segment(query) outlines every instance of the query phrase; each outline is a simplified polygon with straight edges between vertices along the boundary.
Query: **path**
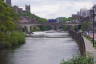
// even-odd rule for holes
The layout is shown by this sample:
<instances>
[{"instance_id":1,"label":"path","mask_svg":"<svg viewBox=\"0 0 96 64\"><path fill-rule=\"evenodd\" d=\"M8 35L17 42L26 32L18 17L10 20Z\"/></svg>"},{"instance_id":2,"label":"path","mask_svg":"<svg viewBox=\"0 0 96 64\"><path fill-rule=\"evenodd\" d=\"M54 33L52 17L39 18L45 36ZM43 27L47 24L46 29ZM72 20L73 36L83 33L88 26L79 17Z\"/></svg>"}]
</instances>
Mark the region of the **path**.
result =
<instances>
[{"instance_id":1,"label":"path","mask_svg":"<svg viewBox=\"0 0 96 64\"><path fill-rule=\"evenodd\" d=\"M90 41L84 37L84 38L86 49L87 54L88 54L94 57L95 59L95 64L96 62L96 49L94 48L93 47L92 43L90 42L92 41Z\"/></svg>"}]
</instances>

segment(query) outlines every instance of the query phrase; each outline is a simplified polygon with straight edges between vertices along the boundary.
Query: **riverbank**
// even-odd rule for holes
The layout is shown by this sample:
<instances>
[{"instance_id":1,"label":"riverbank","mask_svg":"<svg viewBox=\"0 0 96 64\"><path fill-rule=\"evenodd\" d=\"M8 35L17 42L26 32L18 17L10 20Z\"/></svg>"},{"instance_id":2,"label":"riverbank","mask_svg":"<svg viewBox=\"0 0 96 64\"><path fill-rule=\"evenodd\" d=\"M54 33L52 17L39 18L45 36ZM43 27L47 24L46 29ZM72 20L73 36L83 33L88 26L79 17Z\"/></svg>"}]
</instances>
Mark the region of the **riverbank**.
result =
<instances>
[{"instance_id":1,"label":"riverbank","mask_svg":"<svg viewBox=\"0 0 96 64\"><path fill-rule=\"evenodd\" d=\"M90 40L86 39L88 38L83 37L84 39L86 50L86 54L93 57L94 59L95 64L96 64L96 50L93 46L93 45Z\"/></svg>"},{"instance_id":2,"label":"riverbank","mask_svg":"<svg viewBox=\"0 0 96 64\"><path fill-rule=\"evenodd\" d=\"M64 61L60 64L94 64L93 59L92 57L85 57L81 56L79 57L75 57L68 61Z\"/></svg>"},{"instance_id":3,"label":"riverbank","mask_svg":"<svg viewBox=\"0 0 96 64\"><path fill-rule=\"evenodd\" d=\"M88 39L89 40L92 45L93 43L93 37L91 37L88 35L86 36L85 34L86 39ZM96 48L96 40L94 40L94 48Z\"/></svg>"},{"instance_id":4,"label":"riverbank","mask_svg":"<svg viewBox=\"0 0 96 64\"><path fill-rule=\"evenodd\" d=\"M10 51L10 50L5 50L4 53L3 51L1 56L0 54L1 61L0 59L0 64L2 61L2 64L60 64L63 59L65 60L69 60L70 59L74 56L78 56L80 54L78 46L74 40L70 37L62 38L37 38L27 37L26 39L26 43L20 47L14 50ZM54 37L52 36L56 37L54 36L58 37L57 36L59 37L63 35L63 36L67 36L69 34L67 33L57 33L59 32L49 33L48 32L44 35L46 36L47 35ZM37 33L39 32L35 33L36 35L40 35L43 33ZM5 52L7 51L7 53Z\"/></svg>"},{"instance_id":5,"label":"riverbank","mask_svg":"<svg viewBox=\"0 0 96 64\"><path fill-rule=\"evenodd\" d=\"M9 34L5 34L7 33L0 32L0 49L7 49L14 48L20 46L20 45L25 43L25 34L23 32L15 31L16 32L12 32Z\"/></svg>"},{"instance_id":6,"label":"riverbank","mask_svg":"<svg viewBox=\"0 0 96 64\"><path fill-rule=\"evenodd\" d=\"M19 27L18 21L20 18L20 16L16 13L12 7L8 5L2 0L0 0L0 11L1 9L0 14L0 49L7 48L5 49L13 48L17 47L25 42L25 35L22 31L20 25Z\"/></svg>"}]
</instances>

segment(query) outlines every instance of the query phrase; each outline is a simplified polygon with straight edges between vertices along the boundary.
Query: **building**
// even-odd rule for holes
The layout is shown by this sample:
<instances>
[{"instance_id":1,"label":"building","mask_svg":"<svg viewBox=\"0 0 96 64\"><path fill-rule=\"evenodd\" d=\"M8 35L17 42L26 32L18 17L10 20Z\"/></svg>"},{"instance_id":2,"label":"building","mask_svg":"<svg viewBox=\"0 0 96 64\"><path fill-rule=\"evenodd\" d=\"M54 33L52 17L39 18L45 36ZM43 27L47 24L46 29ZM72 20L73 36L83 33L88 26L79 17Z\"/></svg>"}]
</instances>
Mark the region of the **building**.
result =
<instances>
[{"instance_id":1,"label":"building","mask_svg":"<svg viewBox=\"0 0 96 64\"><path fill-rule=\"evenodd\" d=\"M90 10L85 9L81 9L81 10L76 13L78 14L73 14L72 16L75 20L77 22L81 22L88 21L92 20L90 18Z\"/></svg>"},{"instance_id":2,"label":"building","mask_svg":"<svg viewBox=\"0 0 96 64\"><path fill-rule=\"evenodd\" d=\"M30 12L30 5L26 5L25 8L26 12Z\"/></svg>"},{"instance_id":3,"label":"building","mask_svg":"<svg viewBox=\"0 0 96 64\"><path fill-rule=\"evenodd\" d=\"M26 13L26 10L23 10L23 8L19 8L18 6L14 6L13 9L14 9L16 13L21 14Z\"/></svg>"},{"instance_id":4,"label":"building","mask_svg":"<svg viewBox=\"0 0 96 64\"><path fill-rule=\"evenodd\" d=\"M21 13L21 14L25 13L30 12L30 5L26 5L25 8L25 10L22 9L24 8L20 8L17 6L15 6L13 7L16 13Z\"/></svg>"},{"instance_id":5,"label":"building","mask_svg":"<svg viewBox=\"0 0 96 64\"><path fill-rule=\"evenodd\" d=\"M78 15L82 17L86 17L90 16L90 10L85 9L81 9L78 13L77 11L77 15Z\"/></svg>"},{"instance_id":6,"label":"building","mask_svg":"<svg viewBox=\"0 0 96 64\"><path fill-rule=\"evenodd\" d=\"M78 22L79 23L80 18L78 14L72 14L73 22Z\"/></svg>"},{"instance_id":7,"label":"building","mask_svg":"<svg viewBox=\"0 0 96 64\"><path fill-rule=\"evenodd\" d=\"M11 6L12 5L11 0L4 0L5 3Z\"/></svg>"}]
</instances>

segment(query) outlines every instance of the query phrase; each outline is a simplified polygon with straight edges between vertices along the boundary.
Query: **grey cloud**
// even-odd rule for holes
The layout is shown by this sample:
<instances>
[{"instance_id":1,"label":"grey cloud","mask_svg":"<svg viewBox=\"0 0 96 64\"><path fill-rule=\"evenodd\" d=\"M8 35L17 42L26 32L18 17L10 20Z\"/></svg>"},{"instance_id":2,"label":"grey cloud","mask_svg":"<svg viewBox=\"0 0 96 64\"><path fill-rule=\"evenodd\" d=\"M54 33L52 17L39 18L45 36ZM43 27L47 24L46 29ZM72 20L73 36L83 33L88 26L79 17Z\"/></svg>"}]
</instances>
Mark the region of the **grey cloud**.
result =
<instances>
[{"instance_id":1,"label":"grey cloud","mask_svg":"<svg viewBox=\"0 0 96 64\"><path fill-rule=\"evenodd\" d=\"M71 16L72 13L75 13L79 10L81 9L79 8L86 7L86 5L88 6L88 4L87 5L86 2L87 3L91 4L89 3L94 3L95 0L12 0L13 5L17 5L21 7L23 7L27 4L30 4L31 5L31 9L32 13L33 13L42 17L49 18L54 18L60 16L67 16L65 17ZM86 4L84 6L84 2ZM50 10L53 9L55 10ZM83 3L83 6L82 4Z\"/></svg>"}]
</instances>

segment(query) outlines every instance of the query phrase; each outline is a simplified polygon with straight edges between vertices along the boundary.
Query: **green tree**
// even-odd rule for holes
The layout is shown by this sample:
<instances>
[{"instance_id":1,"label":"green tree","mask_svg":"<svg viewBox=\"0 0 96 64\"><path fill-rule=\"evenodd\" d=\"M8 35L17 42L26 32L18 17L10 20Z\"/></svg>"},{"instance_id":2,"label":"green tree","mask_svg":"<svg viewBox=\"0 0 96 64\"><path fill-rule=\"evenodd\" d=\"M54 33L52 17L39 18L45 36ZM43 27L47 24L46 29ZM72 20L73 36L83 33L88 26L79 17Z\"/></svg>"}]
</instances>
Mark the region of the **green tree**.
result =
<instances>
[{"instance_id":1,"label":"green tree","mask_svg":"<svg viewBox=\"0 0 96 64\"><path fill-rule=\"evenodd\" d=\"M19 16L29 16L27 17L32 18L39 22L47 22L47 19L39 17L40 16L36 16L36 15L29 12L24 12L26 13L20 13Z\"/></svg>"},{"instance_id":2,"label":"green tree","mask_svg":"<svg viewBox=\"0 0 96 64\"><path fill-rule=\"evenodd\" d=\"M11 7L7 5L1 0L0 1L0 46L5 47L14 47L14 43L16 45L18 42L19 44L18 45L25 41L24 36L24 34L17 29L18 23L17 25L18 17L17 15ZM22 42L21 43L21 41L22 41Z\"/></svg>"},{"instance_id":3,"label":"green tree","mask_svg":"<svg viewBox=\"0 0 96 64\"><path fill-rule=\"evenodd\" d=\"M86 21L81 24L81 29L84 31L89 31L92 24L92 22Z\"/></svg>"}]
</instances>

